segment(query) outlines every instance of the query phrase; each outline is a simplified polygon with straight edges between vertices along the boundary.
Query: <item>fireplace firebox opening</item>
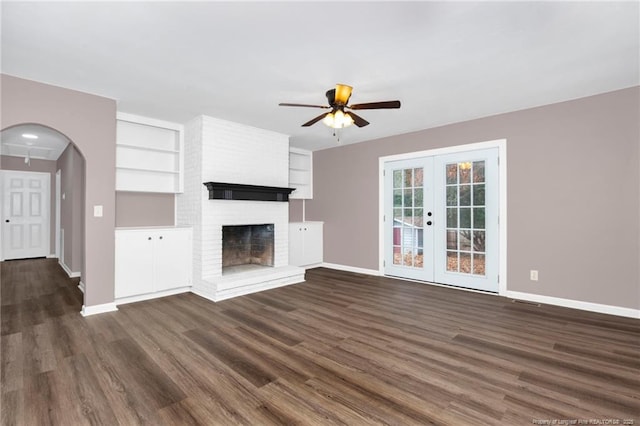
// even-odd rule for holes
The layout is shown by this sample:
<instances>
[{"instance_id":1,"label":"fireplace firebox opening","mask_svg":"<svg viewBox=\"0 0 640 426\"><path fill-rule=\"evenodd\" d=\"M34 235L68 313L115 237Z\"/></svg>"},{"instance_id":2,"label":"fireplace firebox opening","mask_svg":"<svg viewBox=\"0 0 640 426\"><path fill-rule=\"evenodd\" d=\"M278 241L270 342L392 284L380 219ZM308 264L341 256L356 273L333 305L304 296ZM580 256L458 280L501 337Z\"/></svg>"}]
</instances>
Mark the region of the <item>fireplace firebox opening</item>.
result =
<instances>
[{"instance_id":1,"label":"fireplace firebox opening","mask_svg":"<svg viewBox=\"0 0 640 426\"><path fill-rule=\"evenodd\" d=\"M274 261L274 224L253 224L251 225L244 225L222 226L222 232L223 236L222 241L222 274L225 275L255 269L266 267L273 267Z\"/></svg>"}]
</instances>

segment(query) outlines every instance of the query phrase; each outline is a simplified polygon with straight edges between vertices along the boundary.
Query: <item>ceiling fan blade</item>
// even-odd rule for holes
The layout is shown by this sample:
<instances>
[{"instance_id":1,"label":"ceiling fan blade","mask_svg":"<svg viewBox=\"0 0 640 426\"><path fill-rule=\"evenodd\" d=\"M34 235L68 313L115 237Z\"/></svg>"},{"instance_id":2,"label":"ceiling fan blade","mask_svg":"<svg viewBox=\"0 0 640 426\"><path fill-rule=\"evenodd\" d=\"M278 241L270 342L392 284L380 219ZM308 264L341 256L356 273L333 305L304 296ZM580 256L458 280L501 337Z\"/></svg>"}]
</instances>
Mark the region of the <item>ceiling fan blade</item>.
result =
<instances>
[{"instance_id":1,"label":"ceiling fan blade","mask_svg":"<svg viewBox=\"0 0 640 426\"><path fill-rule=\"evenodd\" d=\"M327 106L315 105L308 104L288 103L279 103L279 106L301 107L305 107L320 108L327 109L331 107Z\"/></svg>"},{"instance_id":2,"label":"ceiling fan blade","mask_svg":"<svg viewBox=\"0 0 640 426\"><path fill-rule=\"evenodd\" d=\"M322 114L307 122L302 125L302 127L307 127L312 125L323 119L325 116L329 114L329 112Z\"/></svg>"},{"instance_id":3,"label":"ceiling fan blade","mask_svg":"<svg viewBox=\"0 0 640 426\"><path fill-rule=\"evenodd\" d=\"M348 108L353 110L370 109L391 109L400 108L401 104L399 100L392 101L386 101L378 102L364 103L348 106Z\"/></svg>"},{"instance_id":4,"label":"ceiling fan blade","mask_svg":"<svg viewBox=\"0 0 640 426\"><path fill-rule=\"evenodd\" d=\"M361 117L350 111L346 113L352 117L356 126L361 127L367 126L370 123Z\"/></svg>"}]
</instances>

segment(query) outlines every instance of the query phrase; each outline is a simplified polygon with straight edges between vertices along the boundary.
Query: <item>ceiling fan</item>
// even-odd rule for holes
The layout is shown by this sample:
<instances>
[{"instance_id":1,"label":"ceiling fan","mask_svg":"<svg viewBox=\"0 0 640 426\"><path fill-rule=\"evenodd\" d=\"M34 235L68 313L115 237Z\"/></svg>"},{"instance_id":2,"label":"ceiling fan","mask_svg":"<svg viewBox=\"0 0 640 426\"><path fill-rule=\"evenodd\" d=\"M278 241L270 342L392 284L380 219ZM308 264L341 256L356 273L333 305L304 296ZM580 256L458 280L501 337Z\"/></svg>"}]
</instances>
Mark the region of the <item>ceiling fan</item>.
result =
<instances>
[{"instance_id":1,"label":"ceiling fan","mask_svg":"<svg viewBox=\"0 0 640 426\"><path fill-rule=\"evenodd\" d=\"M322 114L303 124L302 127L307 127L316 123L321 120L328 126L337 129L347 127L353 124L359 127L368 126L369 122L352 111L355 110L378 109L395 109L400 108L401 104L399 100L376 102L364 103L352 105L347 105L352 92L352 87L344 84L337 84L335 88L327 91L326 95L328 102L328 106L292 103L280 103L279 106L307 107L329 109L330 111Z\"/></svg>"}]
</instances>

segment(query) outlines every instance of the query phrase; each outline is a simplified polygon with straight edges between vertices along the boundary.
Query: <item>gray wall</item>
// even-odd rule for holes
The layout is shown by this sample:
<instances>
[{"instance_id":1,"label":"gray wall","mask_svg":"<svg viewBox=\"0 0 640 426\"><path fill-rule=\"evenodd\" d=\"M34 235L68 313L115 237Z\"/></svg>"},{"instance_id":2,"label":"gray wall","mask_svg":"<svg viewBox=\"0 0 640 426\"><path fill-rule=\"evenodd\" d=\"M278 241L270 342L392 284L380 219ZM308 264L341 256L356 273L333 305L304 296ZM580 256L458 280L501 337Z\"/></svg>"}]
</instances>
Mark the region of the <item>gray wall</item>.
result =
<instances>
[{"instance_id":1,"label":"gray wall","mask_svg":"<svg viewBox=\"0 0 640 426\"><path fill-rule=\"evenodd\" d=\"M157 226L174 226L175 222L175 194L132 192L124 192L118 191L116 194L116 227Z\"/></svg>"},{"instance_id":2,"label":"gray wall","mask_svg":"<svg viewBox=\"0 0 640 426\"><path fill-rule=\"evenodd\" d=\"M56 239L55 232L55 196L56 162L52 160L31 159L30 165L25 164L23 157L6 156L2 155L0 158L0 169L5 170L40 172L49 173L50 175L50 253L55 254L55 243Z\"/></svg>"},{"instance_id":3,"label":"gray wall","mask_svg":"<svg viewBox=\"0 0 640 426\"><path fill-rule=\"evenodd\" d=\"M116 105L114 100L1 74L2 93L1 106L2 129L16 125L27 123L38 123L52 128L62 133L75 144L84 157L86 170L85 179L85 260L82 275L85 286L84 305L91 306L114 302L114 246L115 202L115 171ZM103 205L103 217L93 217L93 205Z\"/></svg>"},{"instance_id":4,"label":"gray wall","mask_svg":"<svg viewBox=\"0 0 640 426\"><path fill-rule=\"evenodd\" d=\"M61 227L64 231L64 256L60 255L71 272L81 272L84 249L84 238L83 234L84 224L84 160L73 144L69 144L57 161L57 169L61 171L61 194L65 195L61 202Z\"/></svg>"},{"instance_id":5,"label":"gray wall","mask_svg":"<svg viewBox=\"0 0 640 426\"><path fill-rule=\"evenodd\" d=\"M383 156L498 139L507 139L508 231L508 290L636 309L640 308L639 266L640 220L639 132L640 88L635 87L596 96L460 123L427 130L314 152L314 199L306 201L306 219L324 221L324 258L326 262L378 270L378 157ZM539 282L529 281L529 269L539 269ZM295 201L290 208L294 212L301 211Z\"/></svg>"}]
</instances>

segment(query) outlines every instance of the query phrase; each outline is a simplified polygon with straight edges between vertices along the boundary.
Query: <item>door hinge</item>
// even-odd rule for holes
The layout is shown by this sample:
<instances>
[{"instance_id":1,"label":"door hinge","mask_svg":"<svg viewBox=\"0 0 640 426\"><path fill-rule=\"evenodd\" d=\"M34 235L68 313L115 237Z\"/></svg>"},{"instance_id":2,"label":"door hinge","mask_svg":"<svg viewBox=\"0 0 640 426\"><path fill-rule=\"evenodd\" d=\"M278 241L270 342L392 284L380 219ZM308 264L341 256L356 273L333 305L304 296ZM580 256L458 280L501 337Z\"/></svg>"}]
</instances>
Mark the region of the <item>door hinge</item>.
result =
<instances>
[{"instance_id":1,"label":"door hinge","mask_svg":"<svg viewBox=\"0 0 640 426\"><path fill-rule=\"evenodd\" d=\"M383 170L383 176L386 176L386 170Z\"/></svg>"},{"instance_id":2,"label":"door hinge","mask_svg":"<svg viewBox=\"0 0 640 426\"><path fill-rule=\"evenodd\" d=\"M386 222L386 215L383 215L383 222Z\"/></svg>"},{"instance_id":3,"label":"door hinge","mask_svg":"<svg viewBox=\"0 0 640 426\"><path fill-rule=\"evenodd\" d=\"M386 262L387 261L383 260L383 267L386 267Z\"/></svg>"}]
</instances>

